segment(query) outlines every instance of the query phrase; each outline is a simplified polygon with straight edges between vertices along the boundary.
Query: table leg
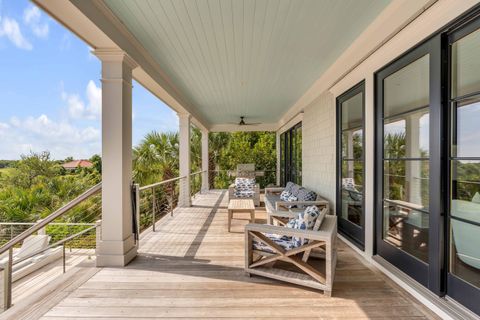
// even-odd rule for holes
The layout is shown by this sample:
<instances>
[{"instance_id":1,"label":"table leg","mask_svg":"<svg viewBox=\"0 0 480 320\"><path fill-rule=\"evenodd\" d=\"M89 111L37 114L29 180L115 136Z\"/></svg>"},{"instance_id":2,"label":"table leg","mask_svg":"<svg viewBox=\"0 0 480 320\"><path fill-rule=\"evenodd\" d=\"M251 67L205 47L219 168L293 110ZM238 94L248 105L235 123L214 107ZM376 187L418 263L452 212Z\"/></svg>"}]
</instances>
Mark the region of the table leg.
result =
<instances>
[{"instance_id":1,"label":"table leg","mask_svg":"<svg viewBox=\"0 0 480 320\"><path fill-rule=\"evenodd\" d=\"M251 214L251 223L255 223L256 222L255 215L255 210L252 210L250 216Z\"/></svg>"},{"instance_id":2,"label":"table leg","mask_svg":"<svg viewBox=\"0 0 480 320\"><path fill-rule=\"evenodd\" d=\"M231 227L231 223L233 212L233 211L229 209L228 212L228 232L230 232Z\"/></svg>"}]
</instances>

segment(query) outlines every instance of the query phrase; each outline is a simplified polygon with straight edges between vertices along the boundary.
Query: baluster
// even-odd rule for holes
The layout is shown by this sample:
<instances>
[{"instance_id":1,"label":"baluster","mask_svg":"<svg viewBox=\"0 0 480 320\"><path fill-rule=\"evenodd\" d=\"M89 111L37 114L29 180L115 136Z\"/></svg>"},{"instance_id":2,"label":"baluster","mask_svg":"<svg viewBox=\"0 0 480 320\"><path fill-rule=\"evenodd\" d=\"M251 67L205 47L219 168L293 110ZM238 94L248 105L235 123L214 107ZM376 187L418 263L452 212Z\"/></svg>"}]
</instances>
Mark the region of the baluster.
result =
<instances>
[{"instance_id":1,"label":"baluster","mask_svg":"<svg viewBox=\"0 0 480 320\"><path fill-rule=\"evenodd\" d=\"M152 187L152 202L153 200L152 209L152 219L153 223L152 227L152 231L155 232L155 225L156 219L155 221L156 204L156 198L155 189L156 188Z\"/></svg>"}]
</instances>

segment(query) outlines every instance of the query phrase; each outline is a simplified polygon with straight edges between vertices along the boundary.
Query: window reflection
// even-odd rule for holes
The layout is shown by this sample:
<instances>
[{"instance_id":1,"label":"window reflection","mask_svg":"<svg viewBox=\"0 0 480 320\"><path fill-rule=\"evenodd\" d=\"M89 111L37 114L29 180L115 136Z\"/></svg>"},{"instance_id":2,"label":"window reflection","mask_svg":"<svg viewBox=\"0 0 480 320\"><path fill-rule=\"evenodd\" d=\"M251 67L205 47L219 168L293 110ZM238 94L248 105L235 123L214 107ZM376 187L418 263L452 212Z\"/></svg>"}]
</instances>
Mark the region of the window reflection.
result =
<instances>
[{"instance_id":1,"label":"window reflection","mask_svg":"<svg viewBox=\"0 0 480 320\"><path fill-rule=\"evenodd\" d=\"M341 171L341 217L353 223L361 226L363 222L362 220L363 212L363 172L364 168L363 163L363 92L360 92L350 98L342 102L341 109L342 120L341 125L342 166Z\"/></svg>"}]
</instances>

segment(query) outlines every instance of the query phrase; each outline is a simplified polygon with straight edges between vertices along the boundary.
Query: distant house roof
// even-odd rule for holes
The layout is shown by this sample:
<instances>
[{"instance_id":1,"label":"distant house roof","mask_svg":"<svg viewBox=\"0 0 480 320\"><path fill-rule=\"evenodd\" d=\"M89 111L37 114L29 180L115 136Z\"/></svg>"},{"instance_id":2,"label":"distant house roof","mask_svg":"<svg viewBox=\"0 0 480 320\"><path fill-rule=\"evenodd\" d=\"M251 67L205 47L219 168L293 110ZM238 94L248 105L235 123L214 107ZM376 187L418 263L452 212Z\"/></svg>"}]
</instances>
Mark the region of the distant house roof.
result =
<instances>
[{"instance_id":1,"label":"distant house roof","mask_svg":"<svg viewBox=\"0 0 480 320\"><path fill-rule=\"evenodd\" d=\"M68 170L72 170L78 168L89 168L93 166L93 163L87 160L75 160L62 164L62 167Z\"/></svg>"}]
</instances>

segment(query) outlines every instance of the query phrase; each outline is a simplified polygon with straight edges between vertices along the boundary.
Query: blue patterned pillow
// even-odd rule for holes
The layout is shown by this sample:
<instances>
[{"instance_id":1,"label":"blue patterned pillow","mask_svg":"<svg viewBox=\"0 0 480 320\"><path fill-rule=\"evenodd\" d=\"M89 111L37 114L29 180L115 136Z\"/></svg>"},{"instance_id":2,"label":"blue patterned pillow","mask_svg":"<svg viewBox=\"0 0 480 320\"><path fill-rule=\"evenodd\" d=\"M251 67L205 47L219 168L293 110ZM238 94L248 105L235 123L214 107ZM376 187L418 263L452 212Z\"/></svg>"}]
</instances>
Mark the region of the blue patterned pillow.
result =
<instances>
[{"instance_id":1,"label":"blue patterned pillow","mask_svg":"<svg viewBox=\"0 0 480 320\"><path fill-rule=\"evenodd\" d=\"M253 190L256 182L254 178L236 178L235 181L235 189L238 191L244 191Z\"/></svg>"},{"instance_id":2,"label":"blue patterned pillow","mask_svg":"<svg viewBox=\"0 0 480 320\"><path fill-rule=\"evenodd\" d=\"M315 201L317 197L317 194L313 191L303 188L301 188L298 193L297 198L298 196L299 201Z\"/></svg>"},{"instance_id":3,"label":"blue patterned pillow","mask_svg":"<svg viewBox=\"0 0 480 320\"><path fill-rule=\"evenodd\" d=\"M303 212L299 213L296 224L295 228L302 230L312 230L316 222L316 221L320 214L320 212L317 206L308 206ZM292 236L293 247L298 247L306 244L309 240L304 238Z\"/></svg>"},{"instance_id":4,"label":"blue patterned pillow","mask_svg":"<svg viewBox=\"0 0 480 320\"><path fill-rule=\"evenodd\" d=\"M280 199L283 201L288 201L289 196L290 198L290 193L288 191L284 190L280 195Z\"/></svg>"},{"instance_id":5,"label":"blue patterned pillow","mask_svg":"<svg viewBox=\"0 0 480 320\"><path fill-rule=\"evenodd\" d=\"M287 200L289 202L293 202L298 201L298 198L296 196L292 195L290 195ZM289 205L286 207L290 208L294 208L297 206L295 205Z\"/></svg>"}]
</instances>

